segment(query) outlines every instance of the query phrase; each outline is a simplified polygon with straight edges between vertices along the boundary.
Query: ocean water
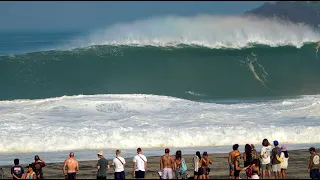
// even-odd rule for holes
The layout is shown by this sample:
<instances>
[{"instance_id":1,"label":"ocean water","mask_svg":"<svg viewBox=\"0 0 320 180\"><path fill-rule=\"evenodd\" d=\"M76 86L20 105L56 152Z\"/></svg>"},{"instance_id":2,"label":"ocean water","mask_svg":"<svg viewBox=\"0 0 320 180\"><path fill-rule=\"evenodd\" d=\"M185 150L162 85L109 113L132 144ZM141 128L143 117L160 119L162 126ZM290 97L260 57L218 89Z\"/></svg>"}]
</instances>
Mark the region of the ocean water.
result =
<instances>
[{"instance_id":1,"label":"ocean water","mask_svg":"<svg viewBox=\"0 0 320 180\"><path fill-rule=\"evenodd\" d=\"M123 156L134 154L137 147L142 147L147 155L160 155L164 147L181 148L187 153L198 149L216 152L227 152L235 142L242 145L247 143L260 144L263 138L267 138L271 141L276 139L282 144L289 144L291 149L306 148L312 145L317 146L320 142L319 132L320 128L320 61L318 52L320 32L304 25L297 25L276 20L258 19L254 17L224 17L200 15L193 17L180 17L176 16L156 17L133 22L116 24L106 28L89 32L22 32L0 33L0 154L2 163L7 164L12 161L13 156L18 156L27 161L26 157L36 153L47 156L48 162L64 161L61 154L76 150L80 160L94 159L97 150L103 150L111 155L115 149L123 149L128 153Z\"/></svg>"}]
</instances>

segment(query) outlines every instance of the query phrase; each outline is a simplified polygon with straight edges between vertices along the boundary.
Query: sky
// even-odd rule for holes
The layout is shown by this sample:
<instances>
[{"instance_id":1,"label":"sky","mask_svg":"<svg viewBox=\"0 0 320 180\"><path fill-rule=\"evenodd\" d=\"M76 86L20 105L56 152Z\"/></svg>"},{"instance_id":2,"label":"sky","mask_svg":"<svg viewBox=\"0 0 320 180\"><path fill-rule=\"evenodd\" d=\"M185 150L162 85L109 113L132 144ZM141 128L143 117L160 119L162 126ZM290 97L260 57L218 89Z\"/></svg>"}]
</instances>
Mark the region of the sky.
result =
<instances>
[{"instance_id":1,"label":"sky","mask_svg":"<svg viewBox=\"0 0 320 180\"><path fill-rule=\"evenodd\" d=\"M268 1L184 1L126 1L97 1L93 2L87 1L41 1L27 1L23 2L11 1L2 1L0 4L0 31L32 31L51 30L56 31L91 30L97 28L107 27L120 22L129 22L146 18L153 16L176 15L185 16L190 16L198 14L238 15L248 10L258 7Z\"/></svg>"}]
</instances>

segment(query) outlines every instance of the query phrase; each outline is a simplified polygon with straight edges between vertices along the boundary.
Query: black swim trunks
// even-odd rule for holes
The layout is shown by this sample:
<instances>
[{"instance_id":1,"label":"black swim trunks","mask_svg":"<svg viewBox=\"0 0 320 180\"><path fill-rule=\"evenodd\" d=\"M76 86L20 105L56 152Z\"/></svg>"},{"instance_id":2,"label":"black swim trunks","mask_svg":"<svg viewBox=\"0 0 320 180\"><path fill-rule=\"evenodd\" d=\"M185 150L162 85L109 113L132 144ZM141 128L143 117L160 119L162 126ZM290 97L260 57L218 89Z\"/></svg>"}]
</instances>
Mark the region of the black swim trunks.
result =
<instances>
[{"instance_id":1,"label":"black swim trunks","mask_svg":"<svg viewBox=\"0 0 320 180\"><path fill-rule=\"evenodd\" d=\"M71 180L75 180L76 178L76 172L72 173L67 173L67 176L66 174L65 179Z\"/></svg>"}]
</instances>

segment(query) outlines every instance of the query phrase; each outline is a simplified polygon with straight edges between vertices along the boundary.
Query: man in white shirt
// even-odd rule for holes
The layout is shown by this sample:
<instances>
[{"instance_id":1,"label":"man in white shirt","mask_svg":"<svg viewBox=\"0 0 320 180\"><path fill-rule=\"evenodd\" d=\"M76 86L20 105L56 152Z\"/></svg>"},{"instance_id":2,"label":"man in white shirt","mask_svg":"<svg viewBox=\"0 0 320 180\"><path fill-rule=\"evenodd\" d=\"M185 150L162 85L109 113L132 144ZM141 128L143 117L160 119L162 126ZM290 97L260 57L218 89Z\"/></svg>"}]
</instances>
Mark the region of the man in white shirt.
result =
<instances>
[{"instance_id":1,"label":"man in white shirt","mask_svg":"<svg viewBox=\"0 0 320 180\"><path fill-rule=\"evenodd\" d=\"M144 179L145 175L145 171L147 168L147 158L143 155L142 154L142 149L140 148L137 149L137 154L133 159L133 173L135 178L138 179Z\"/></svg>"},{"instance_id":2,"label":"man in white shirt","mask_svg":"<svg viewBox=\"0 0 320 180\"><path fill-rule=\"evenodd\" d=\"M125 159L119 155L121 155L121 154L120 150L116 150L116 158L113 159L113 163L112 164L114 167L114 171L115 171L114 175L114 179L125 179L124 165L126 164Z\"/></svg>"},{"instance_id":3,"label":"man in white shirt","mask_svg":"<svg viewBox=\"0 0 320 180\"><path fill-rule=\"evenodd\" d=\"M270 179L271 173L271 156L270 152L272 149L272 148L268 140L266 139L264 139L262 143L262 147L263 146L261 150L261 159L262 175L262 179L265 179L266 175L266 171L267 169L267 174L269 179Z\"/></svg>"}]
</instances>

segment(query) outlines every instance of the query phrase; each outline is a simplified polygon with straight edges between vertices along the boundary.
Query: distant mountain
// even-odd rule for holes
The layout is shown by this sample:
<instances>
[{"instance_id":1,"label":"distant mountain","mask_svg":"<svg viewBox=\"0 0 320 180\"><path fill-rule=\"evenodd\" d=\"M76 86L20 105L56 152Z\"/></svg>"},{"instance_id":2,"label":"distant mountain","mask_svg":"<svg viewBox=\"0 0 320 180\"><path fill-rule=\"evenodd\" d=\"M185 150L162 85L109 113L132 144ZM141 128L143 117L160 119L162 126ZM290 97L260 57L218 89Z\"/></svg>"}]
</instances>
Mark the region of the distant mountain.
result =
<instances>
[{"instance_id":1,"label":"distant mountain","mask_svg":"<svg viewBox=\"0 0 320 180\"><path fill-rule=\"evenodd\" d=\"M253 15L262 17L273 18L277 18L281 19L288 20L295 23L302 23L315 27L319 28L320 26L320 2L318 1L277 1L279 2L271 3L266 3L259 7L255 9L245 12L244 16L245 15Z\"/></svg>"}]
</instances>

